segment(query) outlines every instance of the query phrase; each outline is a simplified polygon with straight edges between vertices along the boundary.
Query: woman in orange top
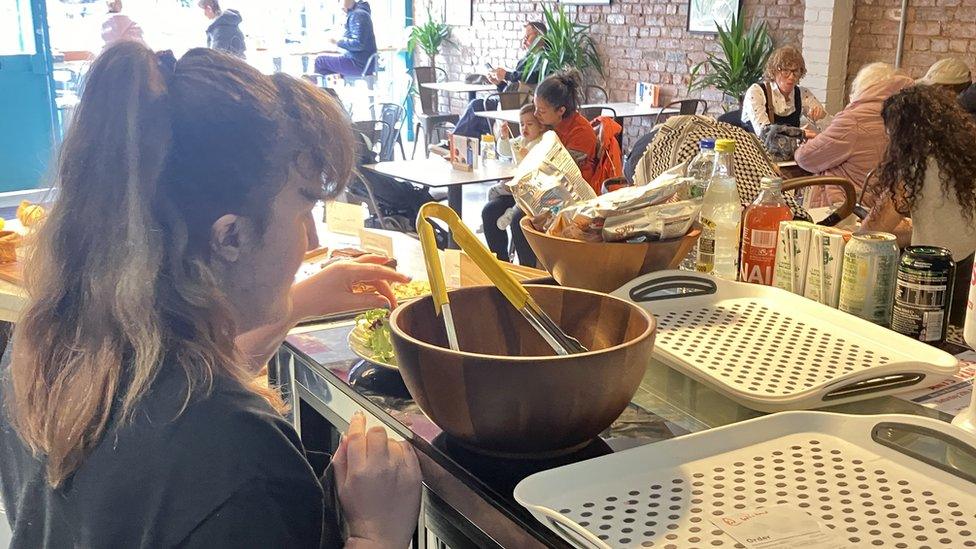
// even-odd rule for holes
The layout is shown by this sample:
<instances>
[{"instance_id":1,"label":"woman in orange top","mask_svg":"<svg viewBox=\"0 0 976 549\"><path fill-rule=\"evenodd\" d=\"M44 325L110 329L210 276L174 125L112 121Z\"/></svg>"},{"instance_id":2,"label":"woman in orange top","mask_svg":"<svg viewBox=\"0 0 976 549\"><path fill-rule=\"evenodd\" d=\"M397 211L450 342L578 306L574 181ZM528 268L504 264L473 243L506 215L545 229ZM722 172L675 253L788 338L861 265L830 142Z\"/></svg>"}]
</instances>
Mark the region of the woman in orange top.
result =
<instances>
[{"instance_id":1,"label":"woman in orange top","mask_svg":"<svg viewBox=\"0 0 976 549\"><path fill-rule=\"evenodd\" d=\"M555 74L545 79L536 89L534 98L536 118L544 125L552 127L564 146L574 158L582 173L583 178L595 189L600 189L601 180L594 182L598 138L588 120L579 113L579 107L582 102L582 80L578 70L570 69Z\"/></svg>"}]
</instances>

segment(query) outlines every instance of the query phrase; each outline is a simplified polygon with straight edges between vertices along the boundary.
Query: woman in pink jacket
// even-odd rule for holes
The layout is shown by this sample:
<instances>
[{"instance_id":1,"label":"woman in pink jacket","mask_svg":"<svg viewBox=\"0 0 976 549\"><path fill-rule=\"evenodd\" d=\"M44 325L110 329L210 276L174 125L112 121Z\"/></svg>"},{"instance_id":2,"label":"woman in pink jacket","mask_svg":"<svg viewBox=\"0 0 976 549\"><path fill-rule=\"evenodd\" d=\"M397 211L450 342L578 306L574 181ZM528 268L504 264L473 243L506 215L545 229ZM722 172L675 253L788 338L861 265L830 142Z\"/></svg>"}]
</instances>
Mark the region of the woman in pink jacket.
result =
<instances>
[{"instance_id":1,"label":"woman in pink jacket","mask_svg":"<svg viewBox=\"0 0 976 549\"><path fill-rule=\"evenodd\" d=\"M881 115L882 105L886 98L915 83L886 63L871 63L860 70L851 86L851 102L836 116L825 130L799 147L795 155L796 163L806 171L816 174L846 178L853 182L859 193L864 184L868 173L877 168L883 157L888 141ZM844 201L844 193L839 187L815 187L806 207L821 207ZM865 201L869 207L874 201L867 196Z\"/></svg>"},{"instance_id":2,"label":"woman in pink jacket","mask_svg":"<svg viewBox=\"0 0 976 549\"><path fill-rule=\"evenodd\" d=\"M121 13L122 9L122 0L107 0L106 3L108 9L108 13L102 24L101 35L104 42L104 47L110 46L117 42L124 40L136 41L140 43L145 44L141 27L129 17Z\"/></svg>"}]
</instances>

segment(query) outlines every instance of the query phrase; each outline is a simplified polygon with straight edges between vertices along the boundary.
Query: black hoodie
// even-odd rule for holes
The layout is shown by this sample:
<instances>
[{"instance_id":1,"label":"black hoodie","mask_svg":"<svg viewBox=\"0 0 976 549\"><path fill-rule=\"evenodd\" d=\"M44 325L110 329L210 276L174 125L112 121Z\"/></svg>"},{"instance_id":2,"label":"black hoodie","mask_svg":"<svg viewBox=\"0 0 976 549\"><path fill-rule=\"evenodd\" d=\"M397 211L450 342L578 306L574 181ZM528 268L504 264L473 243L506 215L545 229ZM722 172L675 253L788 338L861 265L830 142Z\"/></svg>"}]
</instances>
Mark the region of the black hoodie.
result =
<instances>
[{"instance_id":1,"label":"black hoodie","mask_svg":"<svg viewBox=\"0 0 976 549\"><path fill-rule=\"evenodd\" d=\"M364 67L371 56L377 52L375 36L371 16L371 9L369 3L365 1L358 1L348 13L344 36L337 42L337 46L347 51L348 56L355 60L360 67Z\"/></svg>"},{"instance_id":2,"label":"black hoodie","mask_svg":"<svg viewBox=\"0 0 976 549\"><path fill-rule=\"evenodd\" d=\"M210 48L228 53L244 59L246 47L243 33L239 28L242 18L239 12L233 9L228 9L221 12L219 16L213 20L207 30L207 43Z\"/></svg>"}]
</instances>

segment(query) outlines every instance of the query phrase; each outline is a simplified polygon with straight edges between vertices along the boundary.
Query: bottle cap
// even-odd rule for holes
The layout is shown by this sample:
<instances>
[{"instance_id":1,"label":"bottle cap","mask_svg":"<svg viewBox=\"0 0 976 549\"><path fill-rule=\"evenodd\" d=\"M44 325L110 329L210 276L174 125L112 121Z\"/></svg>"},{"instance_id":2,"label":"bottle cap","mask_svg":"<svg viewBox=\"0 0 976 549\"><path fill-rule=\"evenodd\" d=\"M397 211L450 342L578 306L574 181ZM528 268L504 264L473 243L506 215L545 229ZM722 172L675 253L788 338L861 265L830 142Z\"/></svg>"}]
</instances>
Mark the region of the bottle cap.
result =
<instances>
[{"instance_id":1,"label":"bottle cap","mask_svg":"<svg viewBox=\"0 0 976 549\"><path fill-rule=\"evenodd\" d=\"M731 139L719 139L715 141L715 150L719 152L733 152L735 148L735 141Z\"/></svg>"},{"instance_id":2,"label":"bottle cap","mask_svg":"<svg viewBox=\"0 0 976 549\"><path fill-rule=\"evenodd\" d=\"M700 140L700 149L714 149L716 141L714 138L705 138Z\"/></svg>"},{"instance_id":3,"label":"bottle cap","mask_svg":"<svg viewBox=\"0 0 976 549\"><path fill-rule=\"evenodd\" d=\"M491 134L484 134L481 139L483 140L481 141L487 141L491 142L494 141L494 136Z\"/></svg>"},{"instance_id":4,"label":"bottle cap","mask_svg":"<svg viewBox=\"0 0 976 549\"><path fill-rule=\"evenodd\" d=\"M783 179L779 177L763 177L760 183L762 188L781 188L783 183Z\"/></svg>"}]
</instances>

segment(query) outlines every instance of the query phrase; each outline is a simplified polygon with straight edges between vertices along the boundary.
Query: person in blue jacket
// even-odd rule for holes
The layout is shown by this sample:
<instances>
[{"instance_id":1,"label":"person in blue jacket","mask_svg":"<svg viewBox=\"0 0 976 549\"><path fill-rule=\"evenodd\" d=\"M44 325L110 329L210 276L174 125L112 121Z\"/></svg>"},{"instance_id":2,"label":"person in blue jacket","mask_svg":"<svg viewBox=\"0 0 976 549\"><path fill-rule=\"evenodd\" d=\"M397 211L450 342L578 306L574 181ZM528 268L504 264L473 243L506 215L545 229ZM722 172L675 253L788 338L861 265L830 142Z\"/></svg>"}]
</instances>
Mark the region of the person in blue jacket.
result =
<instances>
[{"instance_id":1,"label":"person in blue jacket","mask_svg":"<svg viewBox=\"0 0 976 549\"><path fill-rule=\"evenodd\" d=\"M375 36L371 16L371 8L367 1L341 0L343 10L347 13L344 36L335 42L336 46L345 51L340 55L323 55L316 58L315 63L315 72L322 75L339 74L345 76L358 76L375 73L375 61L369 71L365 71L366 66L370 59L377 51Z\"/></svg>"},{"instance_id":2,"label":"person in blue jacket","mask_svg":"<svg viewBox=\"0 0 976 549\"><path fill-rule=\"evenodd\" d=\"M207 30L207 47L216 50L225 52L245 60L246 45L244 35L240 28L242 20L241 14L236 10L232 9L222 10L219 4L219 0L198 0L198 6L203 9L206 17L212 21Z\"/></svg>"}]
</instances>

